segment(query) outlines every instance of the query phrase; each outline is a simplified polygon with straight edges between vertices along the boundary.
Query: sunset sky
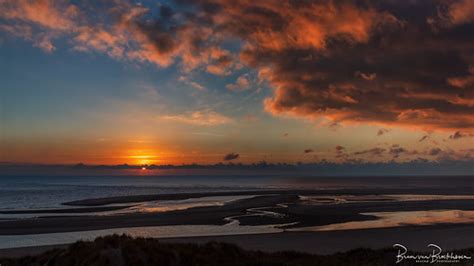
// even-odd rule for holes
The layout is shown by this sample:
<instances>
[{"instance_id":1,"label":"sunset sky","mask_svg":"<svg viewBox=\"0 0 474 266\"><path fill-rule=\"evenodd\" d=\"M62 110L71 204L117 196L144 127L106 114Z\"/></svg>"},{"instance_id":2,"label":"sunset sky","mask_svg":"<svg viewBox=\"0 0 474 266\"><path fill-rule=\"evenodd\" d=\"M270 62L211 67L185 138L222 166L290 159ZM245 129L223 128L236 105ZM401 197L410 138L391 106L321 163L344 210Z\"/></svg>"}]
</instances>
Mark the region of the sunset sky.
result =
<instances>
[{"instance_id":1,"label":"sunset sky","mask_svg":"<svg viewBox=\"0 0 474 266\"><path fill-rule=\"evenodd\" d=\"M474 160L474 0L436 0L430 1L406 0L315 1L305 0L184 0L152 1L102 0L96 1L36 0L0 0L0 162L27 163L152 164L213 163L226 161L248 163L261 161L274 162L403 162L422 159L435 161L452 160Z\"/></svg>"}]
</instances>

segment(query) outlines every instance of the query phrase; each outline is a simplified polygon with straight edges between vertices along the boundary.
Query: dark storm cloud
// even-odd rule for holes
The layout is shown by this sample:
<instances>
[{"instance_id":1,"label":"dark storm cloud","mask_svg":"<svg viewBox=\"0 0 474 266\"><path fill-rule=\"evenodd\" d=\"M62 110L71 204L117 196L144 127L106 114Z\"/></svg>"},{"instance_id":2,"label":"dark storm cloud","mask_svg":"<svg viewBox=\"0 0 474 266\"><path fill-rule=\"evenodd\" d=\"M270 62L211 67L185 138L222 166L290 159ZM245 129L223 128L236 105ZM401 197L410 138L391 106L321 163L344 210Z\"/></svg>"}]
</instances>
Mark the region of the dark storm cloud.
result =
<instances>
[{"instance_id":1,"label":"dark storm cloud","mask_svg":"<svg viewBox=\"0 0 474 266\"><path fill-rule=\"evenodd\" d=\"M336 158L345 160L349 159L349 155L346 151L346 148L340 145L336 145L335 150L335 156Z\"/></svg>"},{"instance_id":2,"label":"dark storm cloud","mask_svg":"<svg viewBox=\"0 0 474 266\"><path fill-rule=\"evenodd\" d=\"M419 142L422 142L429 138L429 135L426 135L422 136L419 140Z\"/></svg>"},{"instance_id":3,"label":"dark storm cloud","mask_svg":"<svg viewBox=\"0 0 474 266\"><path fill-rule=\"evenodd\" d=\"M345 149L346 148L340 145L337 145L335 148L336 152L343 152Z\"/></svg>"},{"instance_id":4,"label":"dark storm cloud","mask_svg":"<svg viewBox=\"0 0 474 266\"><path fill-rule=\"evenodd\" d=\"M415 155L419 154L419 151L415 150L408 150L404 148L397 144L393 144L388 151L388 155L389 154L395 159L400 157L400 155Z\"/></svg>"},{"instance_id":5,"label":"dark storm cloud","mask_svg":"<svg viewBox=\"0 0 474 266\"><path fill-rule=\"evenodd\" d=\"M432 156L436 156L442 153L443 151L439 148L432 148L429 152L428 154Z\"/></svg>"},{"instance_id":6,"label":"dark storm cloud","mask_svg":"<svg viewBox=\"0 0 474 266\"><path fill-rule=\"evenodd\" d=\"M451 136L450 134L449 139L455 140L470 136L470 135L463 133L459 131L454 132Z\"/></svg>"},{"instance_id":7,"label":"dark storm cloud","mask_svg":"<svg viewBox=\"0 0 474 266\"><path fill-rule=\"evenodd\" d=\"M407 150L405 148L401 147L398 145L392 145L388 152L394 157L392 158L397 158L402 154L407 153Z\"/></svg>"},{"instance_id":8,"label":"dark storm cloud","mask_svg":"<svg viewBox=\"0 0 474 266\"><path fill-rule=\"evenodd\" d=\"M377 136L381 136L385 134L386 133L390 132L390 130L383 128L379 129L377 132Z\"/></svg>"},{"instance_id":9,"label":"dark storm cloud","mask_svg":"<svg viewBox=\"0 0 474 266\"><path fill-rule=\"evenodd\" d=\"M337 122L356 122L390 124L428 129L461 129L471 130L474 126L474 95L473 91L474 77L474 29L472 9L466 9L462 14L460 6L472 6L466 1L365 1L363 5L356 1L281 1L277 2L257 1L215 1L197 0L192 2L202 7L212 3L215 7L212 12L206 12L210 19L223 33L240 37L245 43L240 58L248 65L259 69L262 78L268 80L270 85L275 88L274 95L265 101L266 110L276 115L288 114L299 117L325 117Z\"/></svg>"},{"instance_id":10,"label":"dark storm cloud","mask_svg":"<svg viewBox=\"0 0 474 266\"><path fill-rule=\"evenodd\" d=\"M289 115L310 119L324 117L336 124L349 123L369 123L421 128L426 130L439 129L472 132L474 128L474 6L471 0L409 1L292 0L270 1L225 0L178 0L169 7L140 5L118 0L112 2L112 6L100 14L114 15L100 23L93 19L97 7L69 4L65 1L22 1L0 0L0 30L19 36L50 52L55 49L52 41L43 36L69 36L76 51L98 51L115 58L151 63L163 68L179 62L187 72L199 67L214 75L227 75L235 67L242 64L258 70L259 78L273 88L273 94L264 101L265 110L275 115ZM223 48L229 40L241 43L239 55Z\"/></svg>"},{"instance_id":11,"label":"dark storm cloud","mask_svg":"<svg viewBox=\"0 0 474 266\"><path fill-rule=\"evenodd\" d=\"M386 149L377 147L375 148L354 152L354 155L366 155L377 156L381 156L385 153Z\"/></svg>"},{"instance_id":12,"label":"dark storm cloud","mask_svg":"<svg viewBox=\"0 0 474 266\"><path fill-rule=\"evenodd\" d=\"M239 154L235 153L228 153L230 154L226 154L223 158L224 161L228 161L233 160L239 158Z\"/></svg>"}]
</instances>

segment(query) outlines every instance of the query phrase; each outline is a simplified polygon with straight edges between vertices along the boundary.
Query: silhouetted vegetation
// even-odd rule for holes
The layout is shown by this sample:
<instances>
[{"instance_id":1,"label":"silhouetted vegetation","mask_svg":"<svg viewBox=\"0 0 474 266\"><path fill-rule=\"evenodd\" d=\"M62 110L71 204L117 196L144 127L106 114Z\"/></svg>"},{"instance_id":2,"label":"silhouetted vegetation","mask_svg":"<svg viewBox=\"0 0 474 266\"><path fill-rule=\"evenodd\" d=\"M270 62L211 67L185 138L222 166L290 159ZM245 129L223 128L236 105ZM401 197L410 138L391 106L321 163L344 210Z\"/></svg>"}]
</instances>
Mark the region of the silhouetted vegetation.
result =
<instances>
[{"instance_id":1,"label":"silhouetted vegetation","mask_svg":"<svg viewBox=\"0 0 474 266\"><path fill-rule=\"evenodd\" d=\"M0 266L13 265L108 265L118 266L123 265L196 266L225 266L250 265L254 266L275 265L295 266L316 265L395 265L395 251L391 249L376 250L366 249L357 249L346 252L329 255L316 255L292 251L276 252L247 251L235 245L231 244L212 242L203 245L193 244L164 243L152 238L133 238L123 235L115 235L111 236L100 237L93 241L79 241L65 249L57 249L49 251L37 256L31 256L15 259L0 259ZM464 254L474 255L474 250L463 250ZM396 265L412 265L405 261ZM455 263L452 265L466 265L462 263ZM468 266L473 264L466 261Z\"/></svg>"}]
</instances>

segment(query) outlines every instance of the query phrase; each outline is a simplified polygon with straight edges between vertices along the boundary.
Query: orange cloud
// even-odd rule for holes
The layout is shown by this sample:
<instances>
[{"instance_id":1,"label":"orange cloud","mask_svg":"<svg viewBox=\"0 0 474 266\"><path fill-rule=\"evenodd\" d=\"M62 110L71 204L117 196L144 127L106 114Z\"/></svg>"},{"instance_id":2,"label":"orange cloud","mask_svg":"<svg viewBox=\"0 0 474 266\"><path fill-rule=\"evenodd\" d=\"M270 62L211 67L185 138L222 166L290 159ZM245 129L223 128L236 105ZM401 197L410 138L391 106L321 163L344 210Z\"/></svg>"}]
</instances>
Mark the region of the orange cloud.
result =
<instances>
[{"instance_id":1,"label":"orange cloud","mask_svg":"<svg viewBox=\"0 0 474 266\"><path fill-rule=\"evenodd\" d=\"M123 33L117 32L112 33L100 28L95 28L86 26L78 29L78 34L74 37L75 45L75 49L81 51L88 51L92 49L105 53L114 58L122 58L124 55L125 46L127 42L127 40Z\"/></svg>"},{"instance_id":2,"label":"orange cloud","mask_svg":"<svg viewBox=\"0 0 474 266\"><path fill-rule=\"evenodd\" d=\"M98 21L67 1L59 0L21 0L17 1L7 0L0 0L0 17L6 20L8 24L0 24L0 29L11 34L33 41L35 45L51 53L55 48L51 41L52 37L70 37L76 50L86 52L95 51L104 53L116 59L122 59L150 63L165 68L180 59L184 69L189 70L203 66L211 73L221 75L229 73L233 60L229 52L210 43L205 42L213 33L212 29L198 25L194 25L189 21L180 21L170 22L172 18L167 17L167 23L173 23L165 27L156 21L149 21L142 18L149 14L150 10L140 5L133 5L125 1L117 0L103 10L98 9L97 12L103 14ZM37 26L41 26L41 30L32 30Z\"/></svg>"},{"instance_id":3,"label":"orange cloud","mask_svg":"<svg viewBox=\"0 0 474 266\"><path fill-rule=\"evenodd\" d=\"M456 24L470 23L474 21L474 2L470 0L462 0L460 1L455 1L449 6L447 14L449 19L451 23Z\"/></svg>"},{"instance_id":4,"label":"orange cloud","mask_svg":"<svg viewBox=\"0 0 474 266\"><path fill-rule=\"evenodd\" d=\"M31 22L40 25L40 26L56 30L66 30L72 28L75 24L74 19L78 14L78 10L76 6L65 1L55 0L2 0L0 3L0 8L3 12L0 12L0 17L10 20L17 20L25 22Z\"/></svg>"},{"instance_id":5,"label":"orange cloud","mask_svg":"<svg viewBox=\"0 0 474 266\"><path fill-rule=\"evenodd\" d=\"M232 72L232 68L236 67L235 61L232 54L228 51L214 46L210 46L203 54L205 58L201 57L200 64L206 64L206 71L212 74L221 76L230 74Z\"/></svg>"},{"instance_id":6,"label":"orange cloud","mask_svg":"<svg viewBox=\"0 0 474 266\"><path fill-rule=\"evenodd\" d=\"M297 47L303 49L324 49L329 38L334 37L342 38L356 42L363 42L368 41L371 29L380 21L384 19L385 14L379 14L373 9L368 8L362 9L347 1L338 4L332 1L306 2L282 1L277 2L259 1L247 1L243 0L233 1L221 0L217 1L195 1L203 5L213 3L219 12L207 12L215 24L234 34L239 35L248 43L249 48L279 51L289 48Z\"/></svg>"},{"instance_id":7,"label":"orange cloud","mask_svg":"<svg viewBox=\"0 0 474 266\"><path fill-rule=\"evenodd\" d=\"M175 115L169 115L161 116L160 119L171 121L179 122L193 125L206 126L214 126L226 124L233 123L233 119L213 111L197 111L193 112Z\"/></svg>"},{"instance_id":8,"label":"orange cloud","mask_svg":"<svg viewBox=\"0 0 474 266\"><path fill-rule=\"evenodd\" d=\"M418 21L401 21L384 10L377 12L369 8L365 11L351 11L358 16L372 18L372 23L364 23L367 34L348 35L341 37L337 35L324 37L325 41L311 46L294 43L284 46L280 46L281 50L275 51L275 47L263 45L244 50L242 56L249 65L265 70L259 77L268 81L274 89L274 95L265 99L264 105L266 110L275 115L287 115L313 119L322 117L340 123L369 123L416 128L449 130L462 128L471 132L474 127L474 99L471 66L474 62L472 56L474 41L471 34L456 28L448 28L432 31ZM344 21L344 8L335 9ZM333 11L331 2L327 7Z\"/></svg>"},{"instance_id":9,"label":"orange cloud","mask_svg":"<svg viewBox=\"0 0 474 266\"><path fill-rule=\"evenodd\" d=\"M55 51L55 47L51 41L58 33L74 29L75 25L75 20L78 16L79 11L76 6L65 1L53 0L37 0L33 1L27 0L0 0L0 18L9 21L16 21L16 23L8 24L0 24L0 30L7 32L11 34L33 42L34 46L38 47L47 52ZM41 30L35 31L32 26L39 26Z\"/></svg>"},{"instance_id":10,"label":"orange cloud","mask_svg":"<svg viewBox=\"0 0 474 266\"><path fill-rule=\"evenodd\" d=\"M227 89L235 91L244 90L248 89L250 84L250 82L246 76L247 75L242 75L238 77L235 83L236 84L227 84L226 87Z\"/></svg>"}]
</instances>

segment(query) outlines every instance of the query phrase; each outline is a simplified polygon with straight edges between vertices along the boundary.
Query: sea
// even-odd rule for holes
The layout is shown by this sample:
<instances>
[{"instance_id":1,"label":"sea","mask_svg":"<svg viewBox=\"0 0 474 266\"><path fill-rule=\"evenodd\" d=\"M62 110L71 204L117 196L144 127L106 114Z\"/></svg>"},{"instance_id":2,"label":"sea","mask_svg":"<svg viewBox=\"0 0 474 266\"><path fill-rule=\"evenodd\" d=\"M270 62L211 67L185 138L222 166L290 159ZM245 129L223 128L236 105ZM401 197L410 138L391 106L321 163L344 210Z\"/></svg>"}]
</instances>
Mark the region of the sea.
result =
<instances>
[{"instance_id":1,"label":"sea","mask_svg":"<svg viewBox=\"0 0 474 266\"><path fill-rule=\"evenodd\" d=\"M133 195L213 192L236 191L255 191L255 197L260 190L283 189L339 190L346 189L380 191L387 189L397 189L410 191L409 195L387 195L398 201L415 200L472 198L474 187L473 177L465 176L401 176L379 177L375 176L327 177L291 175L188 175L102 176L25 176L0 176L0 220L23 219L35 219L35 214L13 214L9 211L68 208L63 203L78 200ZM26 235L0 235L0 249L22 247L64 244L82 240L91 240L99 236L111 234L127 234L133 236L140 236L164 238L175 237L276 233L285 231L277 225L267 225L247 226L241 225L235 220L229 219L229 223L221 226L213 225L186 225L119 228L89 231ZM413 212L381 213L366 213L377 217L377 220L341 223L323 226L294 229L296 231L323 231L360 229L403 226L409 224L427 225L435 223L474 223L474 210L432 210ZM182 200L135 203L139 205L116 212L155 211L162 211L184 209L199 206L218 206L234 200L252 197L252 194L244 196L205 197ZM330 202L342 202L365 201L364 196L350 196L338 195ZM323 200L316 198L307 198L308 203L322 204L329 198L325 196ZM89 215L114 215L118 213L103 213Z\"/></svg>"},{"instance_id":2,"label":"sea","mask_svg":"<svg viewBox=\"0 0 474 266\"><path fill-rule=\"evenodd\" d=\"M343 177L329 177L285 175L178 175L154 176L150 175L142 176L41 176L30 175L26 176L0 176L0 210L21 210L55 208L62 207L62 203L78 200L94 198L100 198L116 196L183 193L274 189L308 189L317 190L340 189L356 189L360 190L369 189L417 189L421 191L425 189L434 189L462 194L474 190L473 177L467 176L400 176L380 177L376 176L364 177L359 176Z\"/></svg>"}]
</instances>

